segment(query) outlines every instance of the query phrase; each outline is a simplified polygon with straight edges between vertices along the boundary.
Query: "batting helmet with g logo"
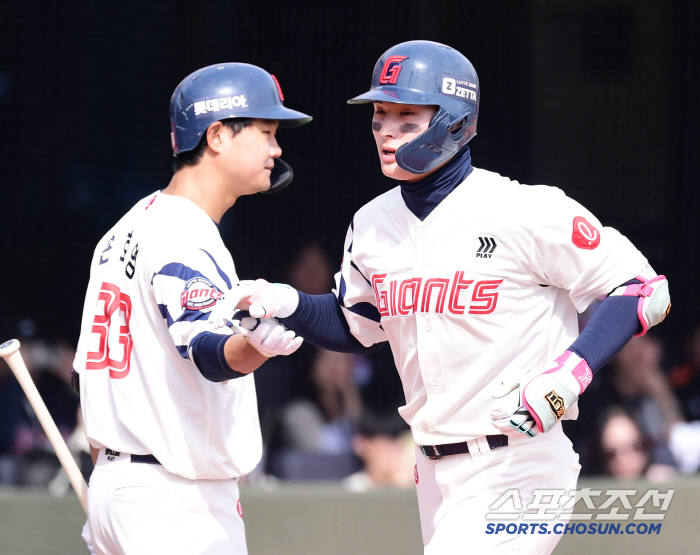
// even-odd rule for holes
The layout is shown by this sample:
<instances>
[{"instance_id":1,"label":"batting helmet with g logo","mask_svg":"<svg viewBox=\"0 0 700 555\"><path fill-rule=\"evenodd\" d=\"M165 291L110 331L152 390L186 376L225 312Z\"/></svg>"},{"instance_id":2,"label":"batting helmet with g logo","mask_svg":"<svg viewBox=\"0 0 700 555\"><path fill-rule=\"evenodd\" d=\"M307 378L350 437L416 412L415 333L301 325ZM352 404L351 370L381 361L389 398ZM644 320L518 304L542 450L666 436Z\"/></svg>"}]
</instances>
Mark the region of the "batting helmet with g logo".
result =
<instances>
[{"instance_id":1,"label":"batting helmet with g logo","mask_svg":"<svg viewBox=\"0 0 700 555\"><path fill-rule=\"evenodd\" d=\"M223 63L205 67L194 72L181 81L173 93L170 104L171 139L174 156L195 149L211 123L231 118L253 118L277 120L280 128L300 126L311 121L312 116L284 107L283 96L278 80L262 68L247 63ZM291 181L293 174L290 166L277 157L271 177L271 186L269 192L275 192L287 186Z\"/></svg>"},{"instance_id":2,"label":"batting helmet with g logo","mask_svg":"<svg viewBox=\"0 0 700 555\"><path fill-rule=\"evenodd\" d=\"M393 46L380 57L375 66L369 91L348 101L349 104L371 103L375 101L417 105L434 105L439 108L431 121L428 129L414 140L401 146L396 153L396 162L402 168L414 174L425 173L453 157L476 133L479 99L479 84L475 69L466 57L451 47L431 41L410 41Z\"/></svg>"}]
</instances>

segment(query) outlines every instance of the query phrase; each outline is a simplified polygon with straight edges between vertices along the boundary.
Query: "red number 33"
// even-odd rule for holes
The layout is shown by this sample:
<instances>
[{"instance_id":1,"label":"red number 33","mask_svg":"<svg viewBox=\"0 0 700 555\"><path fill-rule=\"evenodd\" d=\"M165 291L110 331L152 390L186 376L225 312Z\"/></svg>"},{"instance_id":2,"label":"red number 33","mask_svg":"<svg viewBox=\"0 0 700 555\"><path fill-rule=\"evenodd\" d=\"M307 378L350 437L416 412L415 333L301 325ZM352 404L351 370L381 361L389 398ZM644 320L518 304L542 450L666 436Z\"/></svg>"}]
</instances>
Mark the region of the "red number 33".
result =
<instances>
[{"instance_id":1,"label":"red number 33","mask_svg":"<svg viewBox=\"0 0 700 555\"><path fill-rule=\"evenodd\" d=\"M97 304L103 310L95 315L91 332L99 335L99 342L98 351L88 352L86 370L101 370L109 367L111 378L120 379L128 375L130 368L130 359L133 343L129 327L132 310L132 305L130 297L124 293L115 285L103 282L98 297ZM120 356L117 361L110 356L114 354L114 345L110 346L109 338L111 325L114 323L119 326L119 338L118 343L122 346ZM123 314L123 325L120 319Z\"/></svg>"}]
</instances>

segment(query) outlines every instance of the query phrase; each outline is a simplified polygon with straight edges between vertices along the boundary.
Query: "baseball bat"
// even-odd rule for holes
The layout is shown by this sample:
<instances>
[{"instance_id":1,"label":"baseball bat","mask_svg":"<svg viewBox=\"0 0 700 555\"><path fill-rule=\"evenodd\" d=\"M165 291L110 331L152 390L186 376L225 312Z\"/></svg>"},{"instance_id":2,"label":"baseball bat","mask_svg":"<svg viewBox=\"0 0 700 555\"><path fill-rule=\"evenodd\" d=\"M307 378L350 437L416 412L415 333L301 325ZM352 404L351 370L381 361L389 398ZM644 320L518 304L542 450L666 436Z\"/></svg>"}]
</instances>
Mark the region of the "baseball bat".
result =
<instances>
[{"instance_id":1,"label":"baseball bat","mask_svg":"<svg viewBox=\"0 0 700 555\"><path fill-rule=\"evenodd\" d=\"M73 457L50 414L31 377L19 350L20 344L19 340L13 339L0 344L0 356L5 359L25 393L46 435L55 451L87 516L87 485Z\"/></svg>"}]
</instances>

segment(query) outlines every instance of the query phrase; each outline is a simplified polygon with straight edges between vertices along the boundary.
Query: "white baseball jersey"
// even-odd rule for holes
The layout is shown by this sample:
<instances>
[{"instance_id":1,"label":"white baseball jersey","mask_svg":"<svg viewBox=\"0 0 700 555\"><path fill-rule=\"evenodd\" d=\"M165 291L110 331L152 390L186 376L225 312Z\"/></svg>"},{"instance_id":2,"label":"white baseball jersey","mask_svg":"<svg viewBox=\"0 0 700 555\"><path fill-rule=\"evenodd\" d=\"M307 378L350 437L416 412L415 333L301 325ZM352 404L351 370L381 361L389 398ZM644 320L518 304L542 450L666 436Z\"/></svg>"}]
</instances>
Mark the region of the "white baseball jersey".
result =
<instances>
[{"instance_id":1,"label":"white baseball jersey","mask_svg":"<svg viewBox=\"0 0 700 555\"><path fill-rule=\"evenodd\" d=\"M262 445L254 380L251 375L216 384L205 379L191 360L191 345L200 334L215 330L208 322L208 314L215 303L238 280L232 258L222 241L216 225L195 203L180 197L157 193L138 202L100 241L94 253L74 368L80 375L81 403L88 440L93 446L131 454L153 454L167 471L189 479L226 479L248 474L261 459ZM228 327L216 333L233 333Z\"/></svg>"},{"instance_id":2,"label":"white baseball jersey","mask_svg":"<svg viewBox=\"0 0 700 555\"><path fill-rule=\"evenodd\" d=\"M577 313L586 309L592 301L637 275L648 264L645 258L619 231L603 226L591 213L555 187L523 185L494 173L477 168L421 222L405 205L398 186L373 200L357 212L347 235L342 269L336 276L336 292L353 335L365 346L389 340L403 385L407 404L398 410L411 427L416 444L454 443L498 433L488 413L494 408L493 390L503 380L516 380L529 369L542 367L567 349L578 335Z\"/></svg>"}]
</instances>

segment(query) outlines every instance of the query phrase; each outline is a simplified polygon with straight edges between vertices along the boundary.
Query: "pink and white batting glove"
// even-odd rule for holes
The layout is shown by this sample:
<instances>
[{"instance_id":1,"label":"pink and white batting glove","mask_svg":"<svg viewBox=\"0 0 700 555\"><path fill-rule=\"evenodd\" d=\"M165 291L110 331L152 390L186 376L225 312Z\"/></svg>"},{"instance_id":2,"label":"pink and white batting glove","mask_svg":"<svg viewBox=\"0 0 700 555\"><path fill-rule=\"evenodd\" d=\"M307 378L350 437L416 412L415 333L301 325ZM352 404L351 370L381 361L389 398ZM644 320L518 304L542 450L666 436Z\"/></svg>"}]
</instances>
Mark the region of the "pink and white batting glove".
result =
<instances>
[{"instance_id":1,"label":"pink and white batting glove","mask_svg":"<svg viewBox=\"0 0 700 555\"><path fill-rule=\"evenodd\" d=\"M221 328L227 326L233 315L237 310L237 306L243 301L249 298L253 291L252 281L242 281L237 283L219 299L209 315L208 322L214 324L215 329Z\"/></svg>"},{"instance_id":2,"label":"pink and white batting glove","mask_svg":"<svg viewBox=\"0 0 700 555\"><path fill-rule=\"evenodd\" d=\"M502 383L493 394L494 399L502 399L512 407L517 406L515 410L510 412L506 409L499 408L491 412L492 424L506 435L511 435L514 428L518 433L533 437L538 433L550 431L578 399L592 381L593 374L587 362L573 352L567 351L555 360L556 366L543 371L531 370L517 382L509 384ZM534 373L535 377L527 381L528 377Z\"/></svg>"},{"instance_id":3,"label":"pink and white batting glove","mask_svg":"<svg viewBox=\"0 0 700 555\"><path fill-rule=\"evenodd\" d=\"M254 282L253 289L253 293L249 300L250 304L249 311L250 315L255 318L267 318L271 317L284 318L290 316L297 308L299 301L299 297L298 293L295 289L288 285L276 283L272 284L263 279L259 279Z\"/></svg>"},{"instance_id":4,"label":"pink and white batting glove","mask_svg":"<svg viewBox=\"0 0 700 555\"><path fill-rule=\"evenodd\" d=\"M241 327L250 332L244 333L244 337L249 344L259 352L267 357L271 357L279 355L290 355L298 349L303 342L303 338L295 336L295 332L287 329L274 318L259 319L251 317L246 317L241 319Z\"/></svg>"}]
</instances>

